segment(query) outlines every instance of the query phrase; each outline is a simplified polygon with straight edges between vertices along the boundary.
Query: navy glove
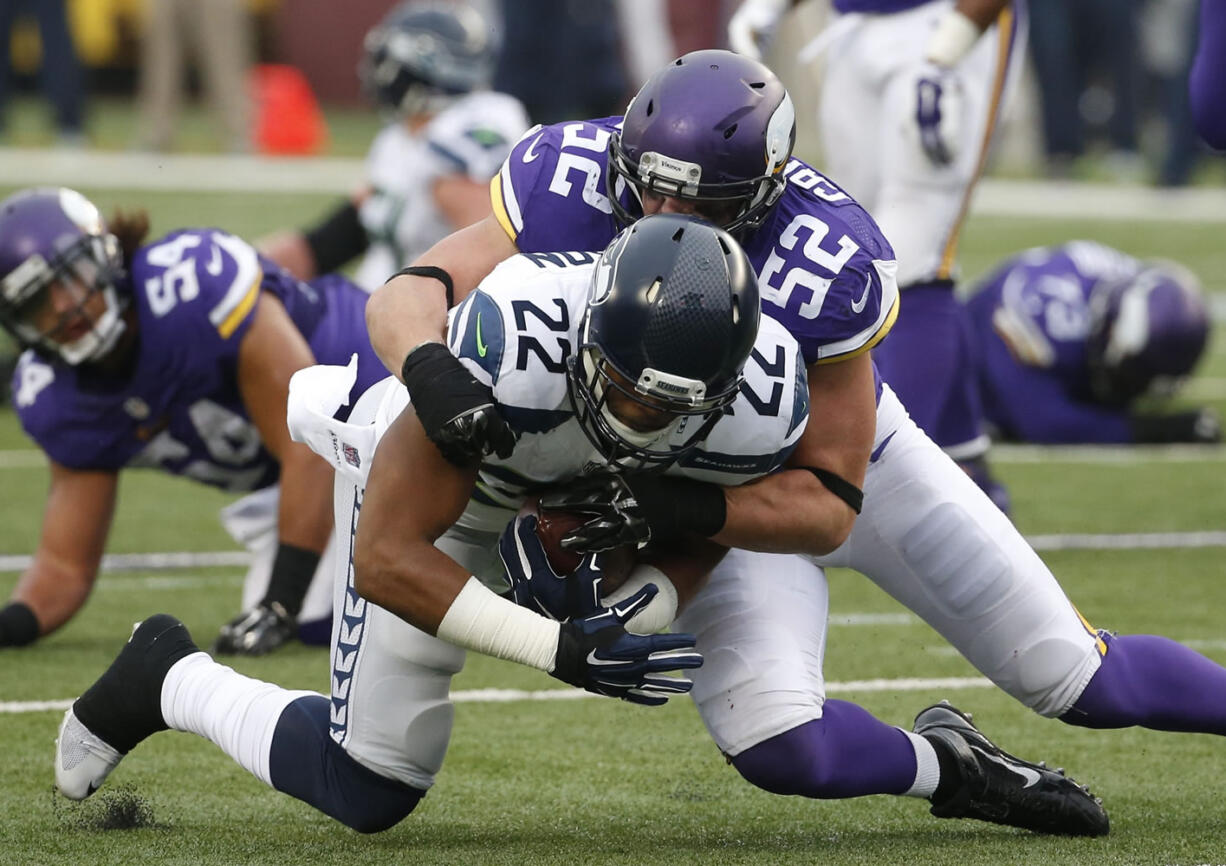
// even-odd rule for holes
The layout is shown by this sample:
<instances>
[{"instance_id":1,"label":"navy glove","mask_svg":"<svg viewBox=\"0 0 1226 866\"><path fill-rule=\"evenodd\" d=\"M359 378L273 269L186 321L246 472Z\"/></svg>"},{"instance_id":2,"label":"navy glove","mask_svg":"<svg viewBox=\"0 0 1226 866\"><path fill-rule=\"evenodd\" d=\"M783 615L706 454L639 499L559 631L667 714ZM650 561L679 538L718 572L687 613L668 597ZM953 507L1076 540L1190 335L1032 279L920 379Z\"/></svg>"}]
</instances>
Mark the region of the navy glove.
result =
<instances>
[{"instance_id":1,"label":"navy glove","mask_svg":"<svg viewBox=\"0 0 1226 866\"><path fill-rule=\"evenodd\" d=\"M408 354L402 368L402 378L410 394L413 407L428 436L447 460L458 466L466 466L490 453L505 459L512 454L517 437L495 406L491 389L478 381L446 347L438 343L424 343Z\"/></svg>"},{"instance_id":2,"label":"navy glove","mask_svg":"<svg viewBox=\"0 0 1226 866\"><path fill-rule=\"evenodd\" d=\"M948 165L957 157L963 99L960 79L954 73L935 64L925 62L917 71L915 81L914 122L920 145L925 155L932 164L939 167Z\"/></svg>"},{"instance_id":3,"label":"navy glove","mask_svg":"<svg viewBox=\"0 0 1226 866\"><path fill-rule=\"evenodd\" d=\"M623 626L657 594L655 584L649 584L625 601L582 618L574 619L561 624L555 666L551 676L594 693L646 705L662 705L672 696L689 692L693 684L689 679L667 676L668 672L701 667L702 655L694 650L695 636L691 634L661 634L642 636L627 633Z\"/></svg>"},{"instance_id":4,"label":"navy glove","mask_svg":"<svg viewBox=\"0 0 1226 866\"><path fill-rule=\"evenodd\" d=\"M593 515L593 519L573 530L562 538L562 547L578 552L603 551L629 544L641 544L691 532L708 537L716 534L723 528L726 518L726 502L722 488L713 484L655 474L633 475L598 475L574 481L567 488L541 496L541 508Z\"/></svg>"},{"instance_id":5,"label":"navy glove","mask_svg":"<svg viewBox=\"0 0 1226 866\"><path fill-rule=\"evenodd\" d=\"M521 514L508 523L499 540L499 553L505 568L504 576L510 587L509 597L517 604L559 621L590 615L599 609L600 588L602 573L598 554L587 555L571 575L559 575L553 570L536 531L538 520L536 514Z\"/></svg>"}]
</instances>

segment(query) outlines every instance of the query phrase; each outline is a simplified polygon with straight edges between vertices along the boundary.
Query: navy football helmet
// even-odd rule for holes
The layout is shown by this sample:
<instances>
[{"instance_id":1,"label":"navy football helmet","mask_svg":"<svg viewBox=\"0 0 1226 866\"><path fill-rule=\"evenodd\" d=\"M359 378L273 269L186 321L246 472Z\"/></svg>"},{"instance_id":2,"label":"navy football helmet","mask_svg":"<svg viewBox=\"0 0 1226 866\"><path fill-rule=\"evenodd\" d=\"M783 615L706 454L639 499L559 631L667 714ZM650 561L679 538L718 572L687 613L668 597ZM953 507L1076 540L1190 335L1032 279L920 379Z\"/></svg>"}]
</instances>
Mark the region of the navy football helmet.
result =
<instances>
[{"instance_id":1,"label":"navy football helmet","mask_svg":"<svg viewBox=\"0 0 1226 866\"><path fill-rule=\"evenodd\" d=\"M1198 278L1187 269L1172 262L1151 262L1132 279L1096 286L1090 297L1090 331L1086 347L1093 395L1097 401L1111 405L1125 405L1144 394L1160 396L1173 392L1183 378L1193 370L1206 348L1210 321Z\"/></svg>"},{"instance_id":2,"label":"navy football helmet","mask_svg":"<svg viewBox=\"0 0 1226 866\"><path fill-rule=\"evenodd\" d=\"M782 172L792 152L796 131L794 107L784 86L768 67L749 58L722 50L704 50L686 54L649 79L628 106L620 133L613 133L609 147L608 193L615 215L625 225L641 215L642 191L700 202L699 213L730 231L753 228L763 220L785 189ZM632 213L621 199L626 185L640 213Z\"/></svg>"},{"instance_id":3,"label":"navy football helmet","mask_svg":"<svg viewBox=\"0 0 1226 866\"><path fill-rule=\"evenodd\" d=\"M123 276L123 259L119 241L108 231L98 209L82 195L67 188L40 188L21 191L0 202L0 323L21 346L34 349L44 356L74 365L99 359L112 348L125 328L123 313L129 298L118 290Z\"/></svg>"},{"instance_id":4,"label":"navy football helmet","mask_svg":"<svg viewBox=\"0 0 1226 866\"><path fill-rule=\"evenodd\" d=\"M646 217L621 232L602 254L595 269L588 304L579 326L579 348L568 361L569 394L576 416L585 433L614 469L663 468L699 444L737 395L743 378L742 371L756 340L760 314L757 281L746 254L728 233L699 218L663 213Z\"/></svg>"},{"instance_id":5,"label":"navy football helmet","mask_svg":"<svg viewBox=\"0 0 1226 866\"><path fill-rule=\"evenodd\" d=\"M476 7L460 0L410 0L393 8L380 23L367 34L358 72L364 90L374 103L390 114L401 117L441 110L464 94L487 87L492 77L500 45L499 33Z\"/></svg>"}]
</instances>

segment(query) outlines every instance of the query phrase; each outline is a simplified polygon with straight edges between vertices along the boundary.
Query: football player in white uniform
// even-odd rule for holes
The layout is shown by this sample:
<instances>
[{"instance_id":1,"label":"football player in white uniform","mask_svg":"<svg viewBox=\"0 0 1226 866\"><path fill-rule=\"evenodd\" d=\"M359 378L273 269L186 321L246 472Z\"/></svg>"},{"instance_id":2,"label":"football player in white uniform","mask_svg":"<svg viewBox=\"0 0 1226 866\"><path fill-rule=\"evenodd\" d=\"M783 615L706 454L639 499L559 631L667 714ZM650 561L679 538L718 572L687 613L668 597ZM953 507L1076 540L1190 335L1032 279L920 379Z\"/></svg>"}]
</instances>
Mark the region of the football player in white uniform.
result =
<instances>
[{"instance_id":1,"label":"football player in white uniform","mask_svg":"<svg viewBox=\"0 0 1226 866\"><path fill-rule=\"evenodd\" d=\"M182 623L164 614L142 622L112 665L66 714L57 743L56 777L59 790L76 800L89 795L137 742L166 727L198 733L216 743L258 778L363 832L389 828L412 810L441 766L453 719L448 687L469 649L521 662L591 691L651 705L688 690L691 682L663 674L700 665L691 634L630 634L622 626L652 633L672 620L678 601L664 573L677 573L681 595L724 551L706 540L672 548L631 574L619 597L563 624L530 611L486 588L531 578L530 522L515 523L500 547L500 535L528 493L584 474L652 467L686 483L740 484L780 466L806 426L807 390L798 344L780 324L760 317L756 280L744 252L726 233L692 217L662 216L632 226L602 254L519 255L504 264L452 314L448 340L455 357L488 383L522 438L513 456L455 466L428 440L403 388L392 377L366 391L345 423L332 419L352 382L354 367L314 367L293 381L290 429L336 466L336 525L352 529L337 572L331 698L255 681L217 663L196 648ZM591 582L600 577L590 557L580 569Z\"/></svg>"},{"instance_id":2,"label":"football player in white uniform","mask_svg":"<svg viewBox=\"0 0 1226 866\"><path fill-rule=\"evenodd\" d=\"M573 501L602 514L572 540L590 546L690 530L732 548L702 594L708 598L738 557L749 558L720 601L726 609L701 613L700 621L716 623L720 612L739 632L710 643L695 621L702 597L683 612L679 625L693 629L706 660L691 693L717 744L743 776L766 790L818 798L887 792L931 797L936 815L977 817L1058 833L1102 834L1108 829L1106 812L1042 767L1001 768L1002 755L961 716L941 706L920 713L913 740L848 703L826 698L822 670L827 602L821 566L846 566L860 571L920 616L1004 691L1043 715L1086 727L1145 727L1226 734L1226 669L1176 642L1153 635L1115 635L1091 627L1075 609L1046 565L969 477L917 427L888 386L881 385L865 352L889 327L897 298L892 251L869 216L837 185L790 155L791 103L777 77L759 63L727 51L687 54L653 76L630 104L625 117L557 124L522 140L492 184L495 216L447 238L372 296L366 319L379 357L402 370L423 425L444 454L495 453L515 448L514 435L484 386L459 364L447 365L437 346L447 296L461 300L507 251L547 252L557 237L570 249L578 232L591 242L622 220L669 210L697 211L735 231L759 274L763 309L797 337L808 366L811 419L787 466L757 481L717 492L697 481L677 487L668 476L624 475L610 490ZM805 552L812 560L742 551Z\"/></svg>"},{"instance_id":3,"label":"football player in white uniform","mask_svg":"<svg viewBox=\"0 0 1226 866\"><path fill-rule=\"evenodd\" d=\"M818 123L827 171L875 217L896 252L902 303L891 337L873 350L876 364L919 426L970 474L1003 510L1008 508L1007 491L989 475L985 459L988 446L973 371L973 338L954 293L957 244L974 185L983 169L995 127L1021 69L1027 30L1024 2L1005 0L833 0L837 16L827 29ZM729 42L737 52L759 58L788 0L745 0L729 23Z\"/></svg>"},{"instance_id":4,"label":"football player in white uniform","mask_svg":"<svg viewBox=\"0 0 1226 866\"><path fill-rule=\"evenodd\" d=\"M448 233L477 221L490 212L487 186L514 143L530 125L524 107L513 96L488 90L498 52L497 32L472 3L411 0L394 7L367 36L359 72L365 92L390 122L376 137L367 156L367 184L311 229L276 234L261 242L261 251L303 280L336 270L365 252L353 279L369 292Z\"/></svg>"}]
</instances>

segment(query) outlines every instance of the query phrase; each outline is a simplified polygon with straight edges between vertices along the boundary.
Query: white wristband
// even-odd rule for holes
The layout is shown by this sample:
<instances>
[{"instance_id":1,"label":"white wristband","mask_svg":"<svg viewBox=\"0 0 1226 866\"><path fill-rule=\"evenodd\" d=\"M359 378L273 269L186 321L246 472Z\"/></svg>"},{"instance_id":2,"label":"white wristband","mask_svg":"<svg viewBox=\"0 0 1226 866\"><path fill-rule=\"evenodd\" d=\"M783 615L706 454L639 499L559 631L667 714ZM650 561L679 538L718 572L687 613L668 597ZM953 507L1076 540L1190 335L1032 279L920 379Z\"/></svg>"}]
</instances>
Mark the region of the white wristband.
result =
<instances>
[{"instance_id":1,"label":"white wristband","mask_svg":"<svg viewBox=\"0 0 1226 866\"><path fill-rule=\"evenodd\" d=\"M674 583L660 570L650 565L643 564L636 567L621 586L602 599L602 604L608 606L625 600L649 583L655 584L659 591L649 604L632 617L624 626L627 632L643 635L654 634L668 627L677 616L678 596Z\"/></svg>"},{"instance_id":2,"label":"white wristband","mask_svg":"<svg viewBox=\"0 0 1226 866\"><path fill-rule=\"evenodd\" d=\"M952 68L972 49L982 33L978 25L957 9L950 9L941 19L928 42L925 56L928 61L945 68Z\"/></svg>"},{"instance_id":3,"label":"white wristband","mask_svg":"<svg viewBox=\"0 0 1226 866\"><path fill-rule=\"evenodd\" d=\"M499 658L516 662L551 673L555 667L560 625L499 596L485 586L475 577L470 577L445 614L437 629L437 637L461 647Z\"/></svg>"}]
</instances>

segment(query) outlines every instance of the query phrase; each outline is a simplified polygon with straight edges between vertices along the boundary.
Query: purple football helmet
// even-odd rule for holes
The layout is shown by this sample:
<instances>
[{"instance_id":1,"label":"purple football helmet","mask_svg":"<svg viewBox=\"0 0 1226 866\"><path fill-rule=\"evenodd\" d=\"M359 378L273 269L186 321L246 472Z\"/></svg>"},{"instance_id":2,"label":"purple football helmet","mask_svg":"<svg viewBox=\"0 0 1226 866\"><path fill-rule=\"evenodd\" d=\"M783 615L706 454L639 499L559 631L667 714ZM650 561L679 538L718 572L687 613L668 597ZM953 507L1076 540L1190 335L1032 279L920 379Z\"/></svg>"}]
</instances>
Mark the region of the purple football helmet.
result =
<instances>
[{"instance_id":1,"label":"purple football helmet","mask_svg":"<svg viewBox=\"0 0 1226 866\"><path fill-rule=\"evenodd\" d=\"M108 232L97 208L82 195L67 188L39 188L21 191L0 202L0 324L24 347L33 348L42 355L74 365L99 359L109 351L125 328L123 313L128 298L117 290L123 275L122 253L117 238ZM105 302L100 312L91 315L86 308L98 306L95 297L100 294Z\"/></svg>"},{"instance_id":2,"label":"purple football helmet","mask_svg":"<svg viewBox=\"0 0 1226 866\"><path fill-rule=\"evenodd\" d=\"M704 50L686 54L649 79L628 106L621 131L612 136L609 147L608 193L617 219L625 225L641 216L642 191L700 202L699 212L730 231L753 228L760 224L784 190L783 169L791 154L795 138L795 113L789 94L774 73L762 63L725 50ZM626 185L631 190L633 214L620 195Z\"/></svg>"},{"instance_id":3,"label":"purple football helmet","mask_svg":"<svg viewBox=\"0 0 1226 866\"><path fill-rule=\"evenodd\" d=\"M1132 279L1096 286L1090 298L1091 323L1087 346L1092 391L1098 402L1122 406L1145 394L1169 394L1193 370L1205 350L1210 324L1206 306L1197 277L1181 265L1169 262L1151 262Z\"/></svg>"},{"instance_id":4,"label":"purple football helmet","mask_svg":"<svg viewBox=\"0 0 1226 866\"><path fill-rule=\"evenodd\" d=\"M394 7L377 26L367 34L358 71L364 92L378 106L392 116L403 117L440 111L464 94L487 87L492 77L500 45L500 35L475 6L461 0L409 0Z\"/></svg>"},{"instance_id":5,"label":"purple football helmet","mask_svg":"<svg viewBox=\"0 0 1226 866\"><path fill-rule=\"evenodd\" d=\"M728 233L699 218L674 214L647 216L622 231L605 249L594 271L589 301L579 327L580 348L568 361L569 393L576 417L588 438L612 466L623 469L664 468L699 444L740 391L743 369L756 341L760 318L757 278L745 253ZM634 419L620 418L616 404L635 411Z\"/></svg>"}]
</instances>

